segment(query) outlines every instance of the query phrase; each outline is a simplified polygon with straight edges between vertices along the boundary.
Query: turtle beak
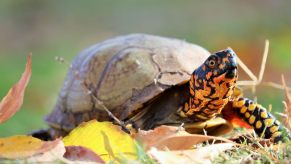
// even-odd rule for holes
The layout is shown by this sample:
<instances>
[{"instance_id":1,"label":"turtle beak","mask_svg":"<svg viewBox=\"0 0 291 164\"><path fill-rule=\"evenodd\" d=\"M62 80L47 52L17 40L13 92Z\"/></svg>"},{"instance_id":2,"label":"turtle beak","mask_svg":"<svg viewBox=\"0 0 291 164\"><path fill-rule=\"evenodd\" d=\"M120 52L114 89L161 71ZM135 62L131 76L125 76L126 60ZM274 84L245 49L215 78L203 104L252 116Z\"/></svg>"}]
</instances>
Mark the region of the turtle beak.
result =
<instances>
[{"instance_id":1,"label":"turtle beak","mask_svg":"<svg viewBox=\"0 0 291 164\"><path fill-rule=\"evenodd\" d=\"M229 72L228 70L225 76L227 78L232 79L236 77L237 75L237 67L229 69Z\"/></svg>"},{"instance_id":2,"label":"turtle beak","mask_svg":"<svg viewBox=\"0 0 291 164\"><path fill-rule=\"evenodd\" d=\"M228 66L228 70L226 74L226 78L230 78L231 79L236 77L237 75L238 65L236 61L236 56L235 54L231 54L231 55L228 59L229 61Z\"/></svg>"}]
</instances>

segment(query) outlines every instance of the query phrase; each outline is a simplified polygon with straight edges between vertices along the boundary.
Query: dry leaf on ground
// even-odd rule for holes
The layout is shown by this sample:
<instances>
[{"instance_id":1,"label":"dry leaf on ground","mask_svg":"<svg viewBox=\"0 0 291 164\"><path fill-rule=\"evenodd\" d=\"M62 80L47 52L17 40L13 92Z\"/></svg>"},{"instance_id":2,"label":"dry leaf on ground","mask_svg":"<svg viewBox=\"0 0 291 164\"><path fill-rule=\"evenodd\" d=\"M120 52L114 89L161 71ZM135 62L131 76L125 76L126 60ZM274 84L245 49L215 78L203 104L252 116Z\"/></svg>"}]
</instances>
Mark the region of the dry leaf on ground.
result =
<instances>
[{"instance_id":1,"label":"dry leaf on ground","mask_svg":"<svg viewBox=\"0 0 291 164\"><path fill-rule=\"evenodd\" d=\"M68 146L64 148L66 148L66 151L64 155L65 158L72 161L79 161L90 162L101 163L105 163L98 155L91 150L87 148L80 146Z\"/></svg>"},{"instance_id":2,"label":"dry leaf on ground","mask_svg":"<svg viewBox=\"0 0 291 164\"><path fill-rule=\"evenodd\" d=\"M194 145L201 143L208 140L214 140L226 142L233 143L233 142L224 138L204 135L194 134L190 134L183 130L183 128L176 127L172 126L167 126L163 125L163 126L158 127L153 130L146 131L140 130L134 137L139 141L145 145L147 150L152 147L156 147L157 149L162 150L166 148L170 150L183 150L193 148Z\"/></svg>"},{"instance_id":3,"label":"dry leaf on ground","mask_svg":"<svg viewBox=\"0 0 291 164\"><path fill-rule=\"evenodd\" d=\"M170 164L191 163L204 163L202 164L208 163L212 163L211 161L216 157L222 152L226 150L232 149L235 145L234 143L222 143L220 144L215 144L199 148L199 149L186 150L172 151L162 151L155 148L151 148L148 152L148 154L158 161L158 163L165 164Z\"/></svg>"},{"instance_id":4,"label":"dry leaf on ground","mask_svg":"<svg viewBox=\"0 0 291 164\"><path fill-rule=\"evenodd\" d=\"M114 125L110 122L98 122L95 120L83 123L76 128L72 131L71 131L69 135L64 138L63 140L66 146L82 146L92 150L102 158L105 162L111 161L121 160L124 156L126 159L137 159L136 152L136 144L134 140L118 126Z\"/></svg>"},{"instance_id":5,"label":"dry leaf on ground","mask_svg":"<svg viewBox=\"0 0 291 164\"><path fill-rule=\"evenodd\" d=\"M65 148L63 142L59 139L57 139L53 141L43 141L33 137L29 136L25 136L19 135L21 136L15 136L4 138L0 138L0 159L4 159L17 160L21 159L26 161L35 162L46 162L55 161L61 159L63 155L65 152Z\"/></svg>"},{"instance_id":6,"label":"dry leaf on ground","mask_svg":"<svg viewBox=\"0 0 291 164\"><path fill-rule=\"evenodd\" d=\"M24 73L22 75L21 79L11 88L7 94L2 100L0 103L0 123L1 123L7 120L15 114L20 108L22 106L24 94L26 87L30 79L31 73L31 57L32 55L30 54L27 60L27 61Z\"/></svg>"}]
</instances>

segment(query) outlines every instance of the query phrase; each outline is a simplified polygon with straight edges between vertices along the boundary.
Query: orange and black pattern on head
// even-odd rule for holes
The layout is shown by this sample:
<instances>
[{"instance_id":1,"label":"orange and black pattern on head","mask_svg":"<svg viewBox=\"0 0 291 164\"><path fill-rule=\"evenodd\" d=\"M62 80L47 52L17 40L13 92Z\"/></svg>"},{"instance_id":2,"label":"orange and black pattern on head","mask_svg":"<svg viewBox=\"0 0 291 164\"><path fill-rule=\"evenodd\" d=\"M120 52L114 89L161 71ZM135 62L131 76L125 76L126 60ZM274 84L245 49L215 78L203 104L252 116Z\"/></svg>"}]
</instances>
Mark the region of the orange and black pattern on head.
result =
<instances>
[{"instance_id":1,"label":"orange and black pattern on head","mask_svg":"<svg viewBox=\"0 0 291 164\"><path fill-rule=\"evenodd\" d=\"M199 67L194 71L189 82L190 87L190 97L188 101L184 104L183 113L186 117L190 117L197 120L207 120L214 117L219 114L225 105L228 101L233 92L233 89L237 79L237 68L236 55L232 49L229 48L224 50L217 52L208 57L208 59Z\"/></svg>"}]
</instances>

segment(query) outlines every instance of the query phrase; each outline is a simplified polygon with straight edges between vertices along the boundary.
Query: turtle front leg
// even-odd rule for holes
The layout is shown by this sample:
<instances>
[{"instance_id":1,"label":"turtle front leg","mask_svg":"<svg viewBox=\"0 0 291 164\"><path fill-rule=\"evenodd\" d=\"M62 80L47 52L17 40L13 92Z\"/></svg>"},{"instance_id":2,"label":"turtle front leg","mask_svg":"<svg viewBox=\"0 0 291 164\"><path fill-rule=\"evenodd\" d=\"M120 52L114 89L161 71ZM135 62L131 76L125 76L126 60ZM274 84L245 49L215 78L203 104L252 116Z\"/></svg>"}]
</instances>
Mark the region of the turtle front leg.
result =
<instances>
[{"instance_id":1,"label":"turtle front leg","mask_svg":"<svg viewBox=\"0 0 291 164\"><path fill-rule=\"evenodd\" d=\"M283 140L282 131L283 133L283 128L279 121L269 112L262 105L258 104L251 100L247 98L244 98L240 97L242 98L237 98L233 100L232 106L235 111L237 111L238 115L250 125L254 128L255 132L260 136L267 139L271 138L274 142L278 142Z\"/></svg>"}]
</instances>

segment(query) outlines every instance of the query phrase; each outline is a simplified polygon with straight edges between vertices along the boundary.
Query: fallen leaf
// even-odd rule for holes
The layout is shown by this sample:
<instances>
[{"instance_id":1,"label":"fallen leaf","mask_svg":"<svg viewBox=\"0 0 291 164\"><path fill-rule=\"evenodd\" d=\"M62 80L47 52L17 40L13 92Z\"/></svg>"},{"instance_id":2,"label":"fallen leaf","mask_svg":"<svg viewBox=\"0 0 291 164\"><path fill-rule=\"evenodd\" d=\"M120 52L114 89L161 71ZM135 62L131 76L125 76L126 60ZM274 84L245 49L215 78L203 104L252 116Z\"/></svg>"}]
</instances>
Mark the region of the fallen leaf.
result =
<instances>
[{"instance_id":1,"label":"fallen leaf","mask_svg":"<svg viewBox=\"0 0 291 164\"><path fill-rule=\"evenodd\" d=\"M4 138L0 138L0 158L3 159L17 160L22 159L26 161L33 161L44 162L53 161L61 159L63 155L65 152L65 150L63 142L59 139L57 139L53 141L43 141L33 137L29 136L28 136L18 135L20 136L15 136Z\"/></svg>"},{"instance_id":2,"label":"fallen leaf","mask_svg":"<svg viewBox=\"0 0 291 164\"><path fill-rule=\"evenodd\" d=\"M233 143L233 142L227 139L220 137L211 136L195 134L191 134L187 132L182 128L181 127L167 126L163 125L159 127L158 127L153 130L145 131L141 130L133 137L135 138L147 147L144 148L147 150L151 148L151 147L155 147L160 150L164 150L166 148L169 150L180 150L191 149L195 145L203 142L209 140L223 141L224 142Z\"/></svg>"},{"instance_id":3,"label":"fallen leaf","mask_svg":"<svg viewBox=\"0 0 291 164\"><path fill-rule=\"evenodd\" d=\"M158 163L165 164L170 164L191 163L212 163L212 160L216 157L222 152L226 150L232 149L235 145L234 143L222 143L220 144L214 144L207 146L201 147L197 149L188 150L170 151L165 151L159 150L154 147L151 148L148 152L148 153L152 158L156 159Z\"/></svg>"},{"instance_id":4,"label":"fallen leaf","mask_svg":"<svg viewBox=\"0 0 291 164\"><path fill-rule=\"evenodd\" d=\"M37 154L25 159L22 160L26 162L24 163L60 163L61 161L65 163L69 163L70 161L63 158L63 156L65 152L66 151L63 142L60 140L56 140L58 141L48 142L46 142L43 146L43 147L47 148L42 150L45 152L39 153ZM48 149L49 148L51 149Z\"/></svg>"},{"instance_id":5,"label":"fallen leaf","mask_svg":"<svg viewBox=\"0 0 291 164\"><path fill-rule=\"evenodd\" d=\"M64 155L65 158L72 161L81 161L90 162L101 163L105 163L98 155L91 150L87 148L80 146L66 146L66 151Z\"/></svg>"},{"instance_id":6,"label":"fallen leaf","mask_svg":"<svg viewBox=\"0 0 291 164\"><path fill-rule=\"evenodd\" d=\"M83 123L76 128L70 132L68 136L64 137L63 141L65 144L65 146L82 146L94 151L97 154L106 162L116 160L120 160L124 157L127 159L137 159L136 152L136 144L134 140L118 126L114 125L110 122L99 122L95 120L91 120L91 121Z\"/></svg>"},{"instance_id":7,"label":"fallen leaf","mask_svg":"<svg viewBox=\"0 0 291 164\"><path fill-rule=\"evenodd\" d=\"M20 108L22 106L24 94L26 87L30 79L31 75L31 55L32 57L31 53L28 57L24 73L22 75L21 79L11 88L7 94L2 100L0 103L0 123L2 123L4 122L14 115Z\"/></svg>"}]
</instances>

